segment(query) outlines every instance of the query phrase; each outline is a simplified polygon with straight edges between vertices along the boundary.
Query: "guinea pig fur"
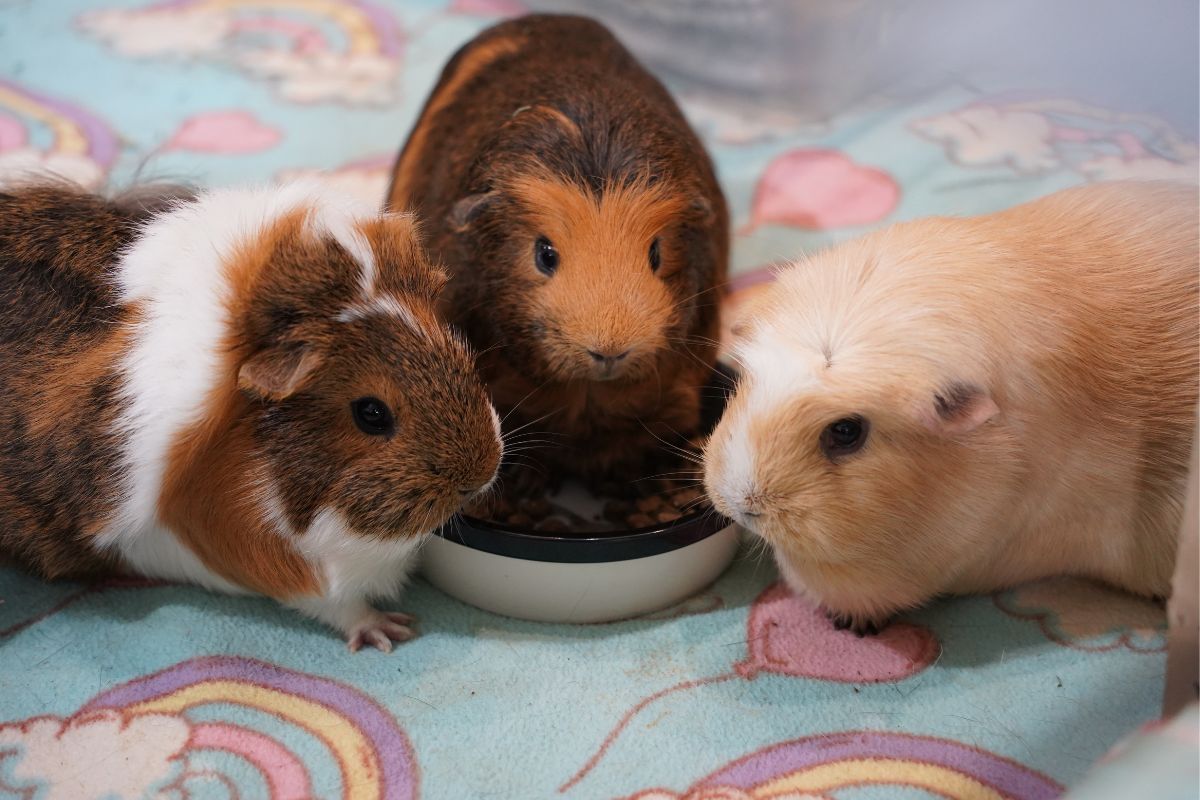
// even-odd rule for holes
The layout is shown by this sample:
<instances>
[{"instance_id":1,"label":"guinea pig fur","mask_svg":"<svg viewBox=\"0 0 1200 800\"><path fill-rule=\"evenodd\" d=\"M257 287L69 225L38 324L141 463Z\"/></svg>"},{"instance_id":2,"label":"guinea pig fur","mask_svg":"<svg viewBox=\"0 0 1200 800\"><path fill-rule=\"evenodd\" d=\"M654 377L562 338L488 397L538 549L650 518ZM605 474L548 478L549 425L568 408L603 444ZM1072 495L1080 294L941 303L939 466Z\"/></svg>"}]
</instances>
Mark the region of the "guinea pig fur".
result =
<instances>
[{"instance_id":1,"label":"guinea pig fur","mask_svg":"<svg viewBox=\"0 0 1200 800\"><path fill-rule=\"evenodd\" d=\"M213 191L147 213L76 191L47 186L0 193L0 533L0 550L46 578L74 577L116 568L225 591L267 594L344 632L352 650L366 643L385 650L413 635L408 615L378 612L369 601L398 593L423 538L494 480L502 452L498 420L476 375L468 348L437 318L434 305L446 278L427 261L411 217L373 213L305 182L272 189Z\"/></svg>"},{"instance_id":2,"label":"guinea pig fur","mask_svg":"<svg viewBox=\"0 0 1200 800\"><path fill-rule=\"evenodd\" d=\"M668 93L601 24L579 16L532 15L501 23L469 42L447 64L395 166L388 206L416 211L429 224L431 249L452 273L442 308L481 352L479 367L509 430L529 425L563 446L541 454L559 468L613 475L618 467L635 470L664 440L680 442L699 425L699 392L715 362L720 287L725 279L729 244L727 210L709 158Z\"/></svg>"},{"instance_id":3,"label":"guinea pig fur","mask_svg":"<svg viewBox=\"0 0 1200 800\"><path fill-rule=\"evenodd\" d=\"M968 219L932 218L896 225L787 267L739 321L734 350L743 371L739 386L705 451L706 487L715 506L770 544L787 583L823 604L835 619L862 631L942 593L985 593L1023 581L1062 574L1092 577L1144 596L1168 596L1197 405L1198 309L1197 188L1132 181L1067 190L1003 212Z\"/></svg>"}]
</instances>

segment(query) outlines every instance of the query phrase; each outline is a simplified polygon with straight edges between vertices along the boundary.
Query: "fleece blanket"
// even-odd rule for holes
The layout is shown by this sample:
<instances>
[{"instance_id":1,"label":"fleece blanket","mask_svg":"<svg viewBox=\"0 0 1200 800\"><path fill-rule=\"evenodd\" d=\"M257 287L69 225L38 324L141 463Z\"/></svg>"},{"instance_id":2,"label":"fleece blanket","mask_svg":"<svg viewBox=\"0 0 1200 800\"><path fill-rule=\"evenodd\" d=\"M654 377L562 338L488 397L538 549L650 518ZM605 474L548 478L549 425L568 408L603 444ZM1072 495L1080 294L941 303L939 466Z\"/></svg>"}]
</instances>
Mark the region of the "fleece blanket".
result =
<instances>
[{"instance_id":1,"label":"fleece blanket","mask_svg":"<svg viewBox=\"0 0 1200 800\"><path fill-rule=\"evenodd\" d=\"M1079 782L1116 741L1159 715L1165 648L1162 608L1081 581L1059 580L934 604L865 640L838 631L781 585L770 561L747 551L713 586L674 608L627 622L585 626L540 625L493 616L450 599L418 579L400 605L421 618L424 635L391 654L353 653L329 630L267 602L154 583L49 584L0 569L0 798L80 798L636 798L644 800L783 798L1052 798ZM216 185L313 173L372 199L382 198L390 161L447 56L483 26L522 9L519 0L55 0L0 2L0 178L47 168L91 187L119 187L148 176ZM1026 92L984 95L950 87L916 101L849 108L820 124L736 120L694 91L684 105L715 156L735 222L733 304L770 276L765 266L892 221L934 213L973 213L997 209L1081 182L1134 176L1195 178L1196 146L1160 120ZM1132 797L1188 796L1188 769L1169 786L1164 772L1120 771ZM1182 734L1176 766L1195 762L1194 715Z\"/></svg>"}]
</instances>

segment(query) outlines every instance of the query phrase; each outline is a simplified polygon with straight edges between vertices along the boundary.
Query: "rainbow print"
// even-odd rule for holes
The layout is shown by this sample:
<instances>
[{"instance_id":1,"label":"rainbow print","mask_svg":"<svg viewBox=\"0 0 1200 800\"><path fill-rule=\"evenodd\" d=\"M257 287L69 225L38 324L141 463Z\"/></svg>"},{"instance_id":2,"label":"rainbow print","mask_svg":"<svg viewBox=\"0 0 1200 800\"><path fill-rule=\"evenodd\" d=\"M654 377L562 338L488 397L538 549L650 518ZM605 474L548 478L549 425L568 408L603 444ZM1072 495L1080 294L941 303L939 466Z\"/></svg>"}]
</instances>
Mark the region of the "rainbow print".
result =
<instances>
[{"instance_id":1,"label":"rainbow print","mask_svg":"<svg viewBox=\"0 0 1200 800\"><path fill-rule=\"evenodd\" d=\"M869 785L914 788L951 800L1049 800L1062 794L1063 786L1019 763L949 739L876 731L851 731L796 739L764 749L731 764L702 780L689 793L701 794L700 790L722 788L740 789L756 800L799 794L823 794L848 787Z\"/></svg>"},{"instance_id":2,"label":"rainbow print","mask_svg":"<svg viewBox=\"0 0 1200 800\"><path fill-rule=\"evenodd\" d=\"M322 743L339 767L345 800L416 800L419 776L412 747L403 731L383 708L361 693L335 681L289 670L266 662L240 657L208 657L193 659L103 692L80 710L79 716L110 709L131 717L150 714L183 715L200 707L227 704L264 712L301 729ZM302 759L273 737L233 723L193 722L187 750L218 750L240 757L259 771L276 800L299 800L313 796L308 770Z\"/></svg>"},{"instance_id":3,"label":"rainbow print","mask_svg":"<svg viewBox=\"0 0 1200 800\"><path fill-rule=\"evenodd\" d=\"M347 43L346 52L356 55L381 55L396 58L402 54L404 38L400 27L386 10L363 0L171 0L153 6L145 10L190 9L209 9L219 12L238 12L239 18L232 27L237 31L270 30L290 36L298 48L310 51L328 48L328 42L318 25L268 15L273 11L299 12L328 21L344 34ZM252 12L269 12L254 17Z\"/></svg>"},{"instance_id":4,"label":"rainbow print","mask_svg":"<svg viewBox=\"0 0 1200 800\"><path fill-rule=\"evenodd\" d=\"M170 0L132 9L111 9L85 13L79 17L79 27L125 56L195 60L233 66L251 78L268 81L284 99L298 103L335 102L352 105L385 105L393 103L407 37L395 17L384 8L364 0Z\"/></svg>"},{"instance_id":5,"label":"rainbow print","mask_svg":"<svg viewBox=\"0 0 1200 800\"><path fill-rule=\"evenodd\" d=\"M87 184L95 183L114 165L119 152L119 143L116 135L100 118L78 106L34 92L11 81L0 79L0 157L22 157L25 161L18 166L29 168L36 160L46 167ZM41 129L48 133L48 141L38 141L35 132Z\"/></svg>"}]
</instances>

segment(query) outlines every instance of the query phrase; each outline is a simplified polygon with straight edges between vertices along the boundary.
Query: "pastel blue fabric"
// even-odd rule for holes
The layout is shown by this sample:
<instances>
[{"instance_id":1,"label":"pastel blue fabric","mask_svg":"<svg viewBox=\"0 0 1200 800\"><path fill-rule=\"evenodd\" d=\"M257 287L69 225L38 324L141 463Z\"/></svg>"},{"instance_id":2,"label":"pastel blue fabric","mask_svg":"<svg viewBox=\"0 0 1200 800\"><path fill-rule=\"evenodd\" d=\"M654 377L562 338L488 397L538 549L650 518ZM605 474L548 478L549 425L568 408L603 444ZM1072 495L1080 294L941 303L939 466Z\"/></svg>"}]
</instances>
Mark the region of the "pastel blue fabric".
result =
<instances>
[{"instance_id":1,"label":"pastel blue fabric","mask_svg":"<svg viewBox=\"0 0 1200 800\"><path fill-rule=\"evenodd\" d=\"M46 582L0 568L0 798L557 798L721 799L1050 798L1079 783L1079 797L1104 797L1105 779L1080 782L1116 741L1158 717L1166 648L1162 608L1083 581L1056 579L987 596L942 601L907 616L873 639L834 630L819 612L783 588L770 561L746 551L717 583L674 608L620 623L572 626L526 623L461 605L418 578L398 606L421 617L422 636L391 653L350 653L335 633L263 599L226 597L187 587L128 580L85 585ZM47 170L100 190L158 178L212 186L314 175L378 204L393 160L447 57L477 31L524 8L518 0L54 0L0 0L0 182ZM770 277L770 266L896 220L996 210L1083 182L1135 177L1196 179L1196 144L1159 119L1057 96L948 87L915 99L849 107L823 121L731 115L706 93L690 92L682 104L715 157L735 227L732 307ZM1195 769L1164 773L1149 760L1120 773L1127 796L1167 797L1154 775L1194 794Z\"/></svg>"}]
</instances>

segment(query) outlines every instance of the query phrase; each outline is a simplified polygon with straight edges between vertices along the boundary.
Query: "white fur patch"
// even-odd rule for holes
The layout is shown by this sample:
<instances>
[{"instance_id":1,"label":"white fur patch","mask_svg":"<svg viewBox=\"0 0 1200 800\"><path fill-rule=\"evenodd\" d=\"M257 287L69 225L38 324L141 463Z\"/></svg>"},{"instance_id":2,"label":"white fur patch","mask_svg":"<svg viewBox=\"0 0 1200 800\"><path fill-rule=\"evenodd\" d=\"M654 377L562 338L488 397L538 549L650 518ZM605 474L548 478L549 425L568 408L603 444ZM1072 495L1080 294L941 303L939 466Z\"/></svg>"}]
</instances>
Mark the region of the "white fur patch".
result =
<instances>
[{"instance_id":1,"label":"white fur patch","mask_svg":"<svg viewBox=\"0 0 1200 800\"><path fill-rule=\"evenodd\" d=\"M756 443L750 429L752 420L770 417L781 407L806 394L821 390L829 361L821 345L794 336L794 331L782 330L765 323L736 349L736 357L741 370L737 412L726 415L721 425L719 445L721 449L721 471L709 475L711 489L723 499L729 510L743 527L754 529L753 518L744 515L748 499L758 492Z\"/></svg>"},{"instance_id":2,"label":"white fur patch","mask_svg":"<svg viewBox=\"0 0 1200 800\"><path fill-rule=\"evenodd\" d=\"M819 347L807 346L788 337L786 333L769 326L764 326L753 337L738 348L737 355L745 385L751 392L753 410L759 413L772 410L802 394L814 392L822 386L823 375L828 368L829 361Z\"/></svg>"},{"instance_id":3,"label":"white fur patch","mask_svg":"<svg viewBox=\"0 0 1200 800\"><path fill-rule=\"evenodd\" d=\"M372 611L368 601L373 598L388 599L399 594L416 564L418 550L425 536L390 539L372 538L356 534L342 515L333 509L324 509L318 513L308 531L298 534L290 529L278 499L270 492L267 497L268 516L275 521L280 532L315 569L322 582L322 597L295 598L290 605L347 633Z\"/></svg>"},{"instance_id":4,"label":"white fur patch","mask_svg":"<svg viewBox=\"0 0 1200 800\"><path fill-rule=\"evenodd\" d=\"M360 289L364 298L370 299L375 298L377 269L374 253L368 240L355 225L356 219L350 216L330 215L326 217L314 219L314 223L334 238L360 267Z\"/></svg>"},{"instance_id":5,"label":"white fur patch","mask_svg":"<svg viewBox=\"0 0 1200 800\"><path fill-rule=\"evenodd\" d=\"M117 547L123 559L133 570L147 577L198 585L208 589L233 594L243 594L249 591L235 585L206 567L192 551L168 531L160 527L151 525L137 529L137 535L127 535L106 543Z\"/></svg>"},{"instance_id":6,"label":"white fur patch","mask_svg":"<svg viewBox=\"0 0 1200 800\"><path fill-rule=\"evenodd\" d=\"M388 316L400 320L413 332L424 335L426 333L408 306L398 299L391 295L377 295L367 300L353 305L340 312L336 319L341 322L348 322L374 315Z\"/></svg>"},{"instance_id":7,"label":"white fur patch","mask_svg":"<svg viewBox=\"0 0 1200 800\"><path fill-rule=\"evenodd\" d=\"M229 289L225 266L239 246L260 236L285 215L307 208L310 230L335 234L377 214L363 204L328 192L315 182L301 181L279 187L207 192L150 221L118 263L115 273L122 302L137 303L142 315L136 326L133 344L120 367L124 375L123 408L118 424L124 438L124 482L121 501L111 523L94 539L99 547L112 547L145 574L192 581L228 591L232 586L209 572L194 556L157 524L157 507L170 448L181 432L201 420L211 391L222 379L222 342L229 325L227 309Z\"/></svg>"},{"instance_id":8,"label":"white fur patch","mask_svg":"<svg viewBox=\"0 0 1200 800\"><path fill-rule=\"evenodd\" d=\"M727 434L723 434L722 471L713 477L713 485L715 490L722 498L731 511L736 513L745 511L746 499L754 493L756 484L755 471L755 453L746 422L746 417L741 414L733 423ZM746 520L739 518L738 521L746 526Z\"/></svg>"}]
</instances>

